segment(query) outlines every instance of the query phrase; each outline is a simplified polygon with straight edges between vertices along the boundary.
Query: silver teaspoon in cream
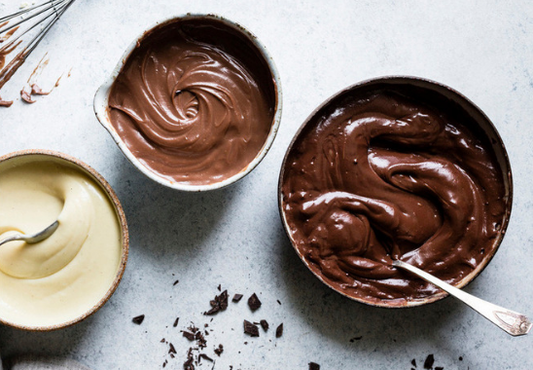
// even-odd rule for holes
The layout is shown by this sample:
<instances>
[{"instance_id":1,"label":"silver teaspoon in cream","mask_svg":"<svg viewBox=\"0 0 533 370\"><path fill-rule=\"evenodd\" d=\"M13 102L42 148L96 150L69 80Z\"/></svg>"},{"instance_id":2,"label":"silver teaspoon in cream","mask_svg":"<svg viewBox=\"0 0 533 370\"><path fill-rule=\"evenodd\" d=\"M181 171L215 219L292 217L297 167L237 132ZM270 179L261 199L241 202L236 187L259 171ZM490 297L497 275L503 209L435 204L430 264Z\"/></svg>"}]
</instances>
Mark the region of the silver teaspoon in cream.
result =
<instances>
[{"instance_id":1,"label":"silver teaspoon in cream","mask_svg":"<svg viewBox=\"0 0 533 370\"><path fill-rule=\"evenodd\" d=\"M59 221L56 221L50 225L43 230L37 233L30 235L19 233L12 233L4 238L0 239L0 245L12 241L20 240L18 241L24 241L29 244L33 244L44 240L53 234L59 225Z\"/></svg>"},{"instance_id":2,"label":"silver teaspoon in cream","mask_svg":"<svg viewBox=\"0 0 533 370\"><path fill-rule=\"evenodd\" d=\"M471 295L451 285L420 269L402 261L396 260L391 264L399 268L404 269L435 285L460 300L486 318L504 331L513 336L518 336L527 334L530 330L533 324L525 315L515 312L493 304Z\"/></svg>"}]
</instances>

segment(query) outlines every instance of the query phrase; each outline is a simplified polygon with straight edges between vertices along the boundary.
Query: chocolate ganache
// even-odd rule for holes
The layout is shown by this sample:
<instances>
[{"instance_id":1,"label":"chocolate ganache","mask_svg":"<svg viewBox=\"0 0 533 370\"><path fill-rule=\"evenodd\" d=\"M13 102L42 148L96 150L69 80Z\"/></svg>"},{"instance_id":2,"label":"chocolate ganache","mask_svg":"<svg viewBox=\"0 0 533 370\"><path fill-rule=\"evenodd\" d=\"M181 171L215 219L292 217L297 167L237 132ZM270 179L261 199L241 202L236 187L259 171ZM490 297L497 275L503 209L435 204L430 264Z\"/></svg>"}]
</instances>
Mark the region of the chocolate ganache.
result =
<instances>
[{"instance_id":1,"label":"chocolate ganache","mask_svg":"<svg viewBox=\"0 0 533 370\"><path fill-rule=\"evenodd\" d=\"M161 25L150 31L143 37L129 56L113 85L109 97L109 116L113 126L134 156L158 175L170 180L190 184L211 184L221 181L241 172L258 155L266 141L272 126L276 101L273 77L265 58L244 32L233 27L218 19L194 17L174 20Z\"/></svg>"},{"instance_id":2,"label":"chocolate ganache","mask_svg":"<svg viewBox=\"0 0 533 370\"><path fill-rule=\"evenodd\" d=\"M286 157L280 180L282 214L290 237L299 255L313 272L329 285L346 295L371 304L394 306L406 306L408 301L419 300L439 292L436 287L392 266L392 260L399 259L418 267L452 284L457 284L489 261L498 245L507 222L510 202L506 179L492 145L498 143L499 137L490 139L471 114L448 96L417 85L425 82L395 84L386 82L357 86L338 95L312 115L296 137ZM497 151L505 151L502 145Z\"/></svg>"}]
</instances>

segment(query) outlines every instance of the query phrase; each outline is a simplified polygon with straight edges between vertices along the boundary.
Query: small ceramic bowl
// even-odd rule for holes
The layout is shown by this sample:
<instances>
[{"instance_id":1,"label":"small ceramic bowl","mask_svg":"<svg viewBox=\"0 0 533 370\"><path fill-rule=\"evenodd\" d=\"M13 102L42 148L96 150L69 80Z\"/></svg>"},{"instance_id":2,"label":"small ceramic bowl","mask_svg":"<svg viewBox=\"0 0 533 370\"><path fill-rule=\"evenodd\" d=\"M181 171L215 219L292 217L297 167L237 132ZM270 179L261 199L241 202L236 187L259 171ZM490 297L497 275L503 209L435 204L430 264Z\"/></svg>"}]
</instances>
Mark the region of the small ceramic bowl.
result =
<instances>
[{"instance_id":1,"label":"small ceramic bowl","mask_svg":"<svg viewBox=\"0 0 533 370\"><path fill-rule=\"evenodd\" d=\"M157 22L132 41L126 50L110 76L97 91L94 98L94 111L102 126L106 129L125 156L138 170L151 179L162 185L175 189L185 191L201 191L217 189L231 184L242 178L254 169L266 155L273 142L278 130L281 118L282 106L282 98L280 78L272 58L257 37L240 25L222 17L209 14L188 14L181 16L173 17ZM114 82L131 54L146 36L172 23L193 20L198 21L205 20L219 22L252 45L256 49L254 53L262 59L261 63L266 65L271 77L271 88L275 100L272 109L274 113L269 133L261 149L249 164L239 172L218 182L203 184L193 184L185 182L175 181L159 174L149 168L139 160L126 144L124 139L111 123L109 101L110 95Z\"/></svg>"},{"instance_id":2,"label":"small ceramic bowl","mask_svg":"<svg viewBox=\"0 0 533 370\"><path fill-rule=\"evenodd\" d=\"M117 260L116 273L114 279L109 282L109 287L99 299L95 298L94 303L83 304L86 306L93 305L88 310L76 316L74 313L68 316L75 316L74 318L66 320L58 320L55 322L44 325L28 324L7 320L0 315L0 323L20 329L31 331L51 331L71 326L85 319L100 309L108 300L116 289L123 275L128 257L129 247L129 237L127 224L125 215L121 204L112 188L102 176L87 164L73 157L59 152L48 150L24 150L11 153L0 157L0 165L8 165L10 169L13 166L18 166L23 163L32 163L36 161L54 162L79 172L89 177L102 192L100 196L106 196L115 213L118 230L120 250L117 255ZM40 280L55 279L54 275L50 275L36 280ZM87 266L85 271L91 271L90 266ZM55 299L48 296L46 299ZM38 317L33 321L39 321ZM102 291L107 288L103 287Z\"/></svg>"},{"instance_id":3,"label":"small ceramic bowl","mask_svg":"<svg viewBox=\"0 0 533 370\"><path fill-rule=\"evenodd\" d=\"M287 196L284 192L284 184L288 184L290 169L294 162L310 145L307 138L311 137L318 142L316 131L327 132L330 136L332 131L326 131L326 125L334 126L327 120L341 114L343 120L348 119L343 114L343 109L357 99L364 102L367 97L385 90L400 91L409 97L414 96L421 97L420 105L433 104L439 108L446 107L461 117L468 117L468 129L475 133L476 137L484 137L484 142L493 149L495 161L498 163L503 184L503 201L501 219L494 229L499 231L486 247L489 252L485 253L485 249L481 249L480 263L469 273L454 284L461 289L474 279L487 265L494 255L503 239L510 216L512 201L512 180L510 163L503 142L491 121L474 103L458 92L445 85L417 77L389 76L364 81L344 89L327 100L307 118L293 139L287 151L280 172L278 195L279 209L283 225L294 249L302 261L319 280L342 295L359 302L374 306L389 308L413 307L431 303L446 297L447 293L439 290L421 298L383 299L379 297L357 297L357 277L353 290L344 290L323 275L318 264L306 257L311 249L307 242L295 238L295 234L308 235L311 226L304 224L299 229L299 223L293 219L289 223ZM310 169L293 171L302 174L294 184L308 183L303 176L316 170ZM306 199L311 195L303 190L299 199ZM335 167L338 177L346 167ZM329 183L337 184L343 181L332 178ZM310 185L305 185L311 193L314 188ZM406 145L403 150L410 153L410 148ZM337 157L331 155L327 158L343 157L339 153ZM382 153L388 153L385 148L381 147ZM317 153L316 158L317 163L321 160ZM320 123L320 130L313 130ZM396 140L392 134L388 140ZM305 256L302 248L308 248ZM329 199L325 204L331 204ZM313 256L317 257L317 251ZM299 231L305 229L309 231Z\"/></svg>"}]
</instances>

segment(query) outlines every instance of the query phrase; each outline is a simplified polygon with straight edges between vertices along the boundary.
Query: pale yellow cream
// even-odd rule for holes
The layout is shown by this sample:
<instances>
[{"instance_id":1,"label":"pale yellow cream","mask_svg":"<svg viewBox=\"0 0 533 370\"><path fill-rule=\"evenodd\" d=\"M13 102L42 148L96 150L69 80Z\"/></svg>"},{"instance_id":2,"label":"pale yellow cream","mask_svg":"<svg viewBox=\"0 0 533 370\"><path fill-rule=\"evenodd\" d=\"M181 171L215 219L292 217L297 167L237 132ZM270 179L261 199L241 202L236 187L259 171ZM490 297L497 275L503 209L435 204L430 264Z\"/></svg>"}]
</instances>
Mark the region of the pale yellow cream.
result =
<instances>
[{"instance_id":1,"label":"pale yellow cream","mask_svg":"<svg viewBox=\"0 0 533 370\"><path fill-rule=\"evenodd\" d=\"M0 319L16 325L38 327L62 324L74 320L88 311L103 298L115 279L120 265L122 250L122 241L119 221L112 203L97 183L86 174L65 161L46 156L32 155L10 159L0 164L0 237L17 230L29 234L40 231L57 219L60 227L47 239L32 245L17 241L0 245Z\"/></svg>"}]
</instances>

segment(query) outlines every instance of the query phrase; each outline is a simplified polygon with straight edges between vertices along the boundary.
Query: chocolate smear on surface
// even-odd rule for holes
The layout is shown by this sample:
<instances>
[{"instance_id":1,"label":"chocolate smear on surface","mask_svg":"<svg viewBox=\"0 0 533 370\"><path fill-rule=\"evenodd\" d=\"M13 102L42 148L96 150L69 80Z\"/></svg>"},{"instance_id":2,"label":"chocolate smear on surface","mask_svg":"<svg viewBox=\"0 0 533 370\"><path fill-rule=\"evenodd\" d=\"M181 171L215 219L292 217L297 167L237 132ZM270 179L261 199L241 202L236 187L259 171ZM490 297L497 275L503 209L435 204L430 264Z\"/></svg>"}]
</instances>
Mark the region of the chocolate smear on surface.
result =
<instances>
[{"instance_id":1,"label":"chocolate smear on surface","mask_svg":"<svg viewBox=\"0 0 533 370\"><path fill-rule=\"evenodd\" d=\"M259 337L259 331L257 326L250 322L246 320L245 319L243 323L244 329L244 333L249 335L252 337Z\"/></svg>"},{"instance_id":2,"label":"chocolate smear on surface","mask_svg":"<svg viewBox=\"0 0 533 370\"><path fill-rule=\"evenodd\" d=\"M46 92L41 89L38 85L34 83L34 84L31 85L31 95L48 95L52 92L50 91Z\"/></svg>"},{"instance_id":3,"label":"chocolate smear on surface","mask_svg":"<svg viewBox=\"0 0 533 370\"><path fill-rule=\"evenodd\" d=\"M30 93L29 93L23 88L20 92L20 93L22 100L29 104L32 104L36 102L36 101L32 99Z\"/></svg>"},{"instance_id":4,"label":"chocolate smear on surface","mask_svg":"<svg viewBox=\"0 0 533 370\"><path fill-rule=\"evenodd\" d=\"M260 301L255 293L253 293L248 300L248 305L252 311L255 311L261 307L261 301Z\"/></svg>"},{"instance_id":5,"label":"chocolate smear on surface","mask_svg":"<svg viewBox=\"0 0 533 370\"><path fill-rule=\"evenodd\" d=\"M434 356L435 355L432 354L428 355L424 363L424 369L432 369L434 362Z\"/></svg>"},{"instance_id":6,"label":"chocolate smear on surface","mask_svg":"<svg viewBox=\"0 0 533 370\"><path fill-rule=\"evenodd\" d=\"M11 101L3 100L0 96L0 107L10 107L13 103L13 101Z\"/></svg>"},{"instance_id":7,"label":"chocolate smear on surface","mask_svg":"<svg viewBox=\"0 0 533 370\"><path fill-rule=\"evenodd\" d=\"M228 305L228 295L227 290L225 290L219 295L215 296L215 298L209 302L212 308L208 311L203 313L205 314L203 315L213 315L219 312L220 311L225 311Z\"/></svg>"},{"instance_id":8,"label":"chocolate smear on surface","mask_svg":"<svg viewBox=\"0 0 533 370\"><path fill-rule=\"evenodd\" d=\"M140 315L133 318L132 321L134 324L141 325L144 320L145 316L144 314L142 315Z\"/></svg>"},{"instance_id":9,"label":"chocolate smear on surface","mask_svg":"<svg viewBox=\"0 0 533 370\"><path fill-rule=\"evenodd\" d=\"M236 303L237 303L242 299L243 295L241 294L235 294L233 297L232 301Z\"/></svg>"},{"instance_id":10,"label":"chocolate smear on surface","mask_svg":"<svg viewBox=\"0 0 533 370\"><path fill-rule=\"evenodd\" d=\"M280 338L283 334L283 323L281 323L276 329L276 338Z\"/></svg>"}]
</instances>

